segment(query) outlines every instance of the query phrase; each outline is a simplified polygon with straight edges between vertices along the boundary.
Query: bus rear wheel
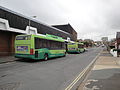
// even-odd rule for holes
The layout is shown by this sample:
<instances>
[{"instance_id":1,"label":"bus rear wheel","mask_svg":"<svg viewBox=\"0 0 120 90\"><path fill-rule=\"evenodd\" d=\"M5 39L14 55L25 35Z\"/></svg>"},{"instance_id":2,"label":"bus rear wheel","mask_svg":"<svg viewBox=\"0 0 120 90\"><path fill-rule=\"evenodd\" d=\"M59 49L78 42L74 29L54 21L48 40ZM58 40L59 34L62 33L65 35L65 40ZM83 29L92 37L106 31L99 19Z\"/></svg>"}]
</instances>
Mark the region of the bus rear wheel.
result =
<instances>
[{"instance_id":1,"label":"bus rear wheel","mask_svg":"<svg viewBox=\"0 0 120 90\"><path fill-rule=\"evenodd\" d=\"M48 59L48 54L45 54L44 56L44 60L47 61Z\"/></svg>"}]
</instances>

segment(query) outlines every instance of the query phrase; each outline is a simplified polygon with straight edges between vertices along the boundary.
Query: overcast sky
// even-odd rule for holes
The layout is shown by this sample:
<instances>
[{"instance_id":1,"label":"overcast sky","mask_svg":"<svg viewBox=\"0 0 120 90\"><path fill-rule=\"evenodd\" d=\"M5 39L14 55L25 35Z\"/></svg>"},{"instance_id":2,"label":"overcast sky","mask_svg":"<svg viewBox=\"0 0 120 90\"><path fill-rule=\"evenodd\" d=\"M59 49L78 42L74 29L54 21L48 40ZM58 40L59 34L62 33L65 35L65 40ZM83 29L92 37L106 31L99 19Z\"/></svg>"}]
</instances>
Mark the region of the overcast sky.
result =
<instances>
[{"instance_id":1,"label":"overcast sky","mask_svg":"<svg viewBox=\"0 0 120 90\"><path fill-rule=\"evenodd\" d=\"M49 25L54 25L65 24L70 23L75 30L76 30L78 34L78 38L83 38L81 39L89 38L95 40L100 40L102 36L103 37L106 36L110 38L108 39L115 38L116 32L120 31L120 0L0 0L0 6L1 6L5 7L14 11L25 15L30 17L33 16L37 16L37 18L36 19L40 21Z\"/></svg>"}]
</instances>

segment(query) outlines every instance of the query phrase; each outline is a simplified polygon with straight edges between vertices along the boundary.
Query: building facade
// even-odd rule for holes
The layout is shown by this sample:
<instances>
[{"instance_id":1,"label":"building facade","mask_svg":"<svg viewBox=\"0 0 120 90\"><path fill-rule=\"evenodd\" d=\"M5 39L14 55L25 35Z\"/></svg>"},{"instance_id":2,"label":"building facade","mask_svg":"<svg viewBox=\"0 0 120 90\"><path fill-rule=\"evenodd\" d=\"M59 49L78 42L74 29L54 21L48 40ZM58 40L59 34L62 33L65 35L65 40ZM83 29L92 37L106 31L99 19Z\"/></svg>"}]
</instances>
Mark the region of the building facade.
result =
<instances>
[{"instance_id":1,"label":"building facade","mask_svg":"<svg viewBox=\"0 0 120 90\"><path fill-rule=\"evenodd\" d=\"M66 32L70 33L72 38L70 39L73 41L77 41L77 33L70 24L67 24L63 25L53 25L53 27L57 28Z\"/></svg>"},{"instance_id":2,"label":"building facade","mask_svg":"<svg viewBox=\"0 0 120 90\"><path fill-rule=\"evenodd\" d=\"M0 31L0 56L12 55L14 52L14 44L15 36L19 33L13 33L8 31L8 32L1 30Z\"/></svg>"},{"instance_id":3,"label":"building facade","mask_svg":"<svg viewBox=\"0 0 120 90\"><path fill-rule=\"evenodd\" d=\"M100 39L104 42L108 42L108 37L103 37Z\"/></svg>"},{"instance_id":4,"label":"building facade","mask_svg":"<svg viewBox=\"0 0 120 90\"><path fill-rule=\"evenodd\" d=\"M38 21L31 18L27 17L23 15L10 10L0 6L0 56L9 55L14 54L14 44L15 36L19 34L48 34L55 35L61 37L65 39L69 38L68 37L72 39L72 37L70 33L66 32L63 30L58 29L42 23Z\"/></svg>"}]
</instances>

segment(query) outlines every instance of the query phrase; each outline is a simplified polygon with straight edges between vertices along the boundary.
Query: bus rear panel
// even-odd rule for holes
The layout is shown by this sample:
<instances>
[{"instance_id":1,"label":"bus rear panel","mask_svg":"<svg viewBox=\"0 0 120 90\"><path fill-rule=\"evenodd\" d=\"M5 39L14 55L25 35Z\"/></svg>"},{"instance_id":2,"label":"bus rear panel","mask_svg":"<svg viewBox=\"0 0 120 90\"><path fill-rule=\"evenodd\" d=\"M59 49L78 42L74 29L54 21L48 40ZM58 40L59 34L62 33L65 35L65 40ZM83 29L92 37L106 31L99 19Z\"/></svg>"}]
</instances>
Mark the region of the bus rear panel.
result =
<instances>
[{"instance_id":1,"label":"bus rear panel","mask_svg":"<svg viewBox=\"0 0 120 90\"><path fill-rule=\"evenodd\" d=\"M84 52L84 44L78 43L79 42L76 42L72 43L68 43L67 46L67 52L70 53L80 53Z\"/></svg>"},{"instance_id":2,"label":"bus rear panel","mask_svg":"<svg viewBox=\"0 0 120 90\"><path fill-rule=\"evenodd\" d=\"M70 53L78 53L78 44L76 43L68 43L67 48L68 48L67 52Z\"/></svg>"},{"instance_id":3,"label":"bus rear panel","mask_svg":"<svg viewBox=\"0 0 120 90\"><path fill-rule=\"evenodd\" d=\"M34 59L34 48L32 44L30 43L33 41L31 35L18 35L17 37L16 35L15 46L15 57L20 58L29 58Z\"/></svg>"}]
</instances>

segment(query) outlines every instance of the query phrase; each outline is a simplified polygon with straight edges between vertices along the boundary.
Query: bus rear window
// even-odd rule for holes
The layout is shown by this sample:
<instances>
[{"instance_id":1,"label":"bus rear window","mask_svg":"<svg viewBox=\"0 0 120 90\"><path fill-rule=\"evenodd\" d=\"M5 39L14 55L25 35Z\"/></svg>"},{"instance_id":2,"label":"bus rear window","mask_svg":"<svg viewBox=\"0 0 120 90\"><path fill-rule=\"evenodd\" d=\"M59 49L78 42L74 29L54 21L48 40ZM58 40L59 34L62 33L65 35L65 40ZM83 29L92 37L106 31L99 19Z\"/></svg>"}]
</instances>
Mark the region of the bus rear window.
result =
<instances>
[{"instance_id":1,"label":"bus rear window","mask_svg":"<svg viewBox=\"0 0 120 90\"><path fill-rule=\"evenodd\" d=\"M18 36L17 35L16 40L30 40L31 37L29 36Z\"/></svg>"}]
</instances>

